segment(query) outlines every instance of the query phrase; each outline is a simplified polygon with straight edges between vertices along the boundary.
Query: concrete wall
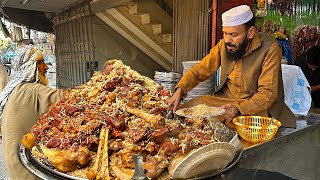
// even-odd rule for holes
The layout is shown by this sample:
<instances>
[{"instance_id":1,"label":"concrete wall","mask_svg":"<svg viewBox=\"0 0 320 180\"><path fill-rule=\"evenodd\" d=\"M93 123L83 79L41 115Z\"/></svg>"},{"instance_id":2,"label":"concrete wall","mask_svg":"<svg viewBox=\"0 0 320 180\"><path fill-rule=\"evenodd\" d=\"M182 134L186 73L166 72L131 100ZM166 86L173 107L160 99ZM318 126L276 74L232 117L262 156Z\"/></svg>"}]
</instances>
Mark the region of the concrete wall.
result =
<instances>
[{"instance_id":1,"label":"concrete wall","mask_svg":"<svg viewBox=\"0 0 320 180\"><path fill-rule=\"evenodd\" d=\"M92 19L93 26L93 32L95 52L95 58L98 63L98 68L102 69L106 61L112 59L118 59L123 61L125 65L127 65L141 74L148 77L153 78L155 71L167 71L149 57L123 37L97 17L95 15Z\"/></svg>"}]
</instances>

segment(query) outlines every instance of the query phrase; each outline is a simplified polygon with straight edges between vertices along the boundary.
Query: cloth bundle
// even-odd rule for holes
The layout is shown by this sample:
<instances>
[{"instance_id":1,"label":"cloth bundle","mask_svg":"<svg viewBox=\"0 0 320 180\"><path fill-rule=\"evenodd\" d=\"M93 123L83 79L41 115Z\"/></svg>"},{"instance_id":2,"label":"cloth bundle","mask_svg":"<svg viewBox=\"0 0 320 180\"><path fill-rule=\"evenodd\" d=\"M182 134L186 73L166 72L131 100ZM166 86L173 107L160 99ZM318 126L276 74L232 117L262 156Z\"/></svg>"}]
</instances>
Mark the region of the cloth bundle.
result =
<instances>
[{"instance_id":1,"label":"cloth bundle","mask_svg":"<svg viewBox=\"0 0 320 180\"><path fill-rule=\"evenodd\" d=\"M23 36L21 27L14 27L14 29L12 33L12 41L14 42L18 42L23 40Z\"/></svg>"},{"instance_id":2,"label":"cloth bundle","mask_svg":"<svg viewBox=\"0 0 320 180\"><path fill-rule=\"evenodd\" d=\"M301 115L307 115L309 111L311 106L311 102L310 85L302 71L300 67L293 65L288 65L282 64L282 72L284 88L285 100L284 100L287 105L294 114Z\"/></svg>"}]
</instances>

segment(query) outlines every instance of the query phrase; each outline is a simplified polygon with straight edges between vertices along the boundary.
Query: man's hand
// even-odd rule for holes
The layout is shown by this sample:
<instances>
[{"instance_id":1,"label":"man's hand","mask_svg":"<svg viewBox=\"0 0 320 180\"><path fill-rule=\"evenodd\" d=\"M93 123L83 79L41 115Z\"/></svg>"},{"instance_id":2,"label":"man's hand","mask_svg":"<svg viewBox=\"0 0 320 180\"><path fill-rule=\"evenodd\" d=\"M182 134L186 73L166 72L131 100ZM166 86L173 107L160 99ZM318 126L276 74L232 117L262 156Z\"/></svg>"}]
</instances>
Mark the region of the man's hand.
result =
<instances>
[{"instance_id":1,"label":"man's hand","mask_svg":"<svg viewBox=\"0 0 320 180\"><path fill-rule=\"evenodd\" d=\"M226 121L225 122L226 125L229 124L236 115L239 114L239 111L236 106L235 106L231 104L227 104L220 107L221 108L225 109L226 113L220 116L222 118Z\"/></svg>"},{"instance_id":2,"label":"man's hand","mask_svg":"<svg viewBox=\"0 0 320 180\"><path fill-rule=\"evenodd\" d=\"M180 101L182 94L182 89L180 88L178 88L173 95L169 100L168 102L168 106L169 108L173 106L173 111L174 113L177 109L180 102Z\"/></svg>"}]
</instances>

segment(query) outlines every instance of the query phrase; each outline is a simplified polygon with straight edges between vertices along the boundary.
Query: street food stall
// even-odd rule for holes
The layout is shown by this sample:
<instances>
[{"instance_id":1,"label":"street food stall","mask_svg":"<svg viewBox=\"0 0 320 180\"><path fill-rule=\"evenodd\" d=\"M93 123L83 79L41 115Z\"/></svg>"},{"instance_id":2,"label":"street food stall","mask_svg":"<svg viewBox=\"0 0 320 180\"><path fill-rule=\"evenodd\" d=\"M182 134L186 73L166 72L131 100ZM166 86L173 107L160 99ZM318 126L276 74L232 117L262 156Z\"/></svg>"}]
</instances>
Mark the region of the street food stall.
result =
<instances>
[{"instance_id":1,"label":"street food stall","mask_svg":"<svg viewBox=\"0 0 320 180\"><path fill-rule=\"evenodd\" d=\"M311 111L308 116L297 116L297 128L276 127L276 133L274 137L255 135L251 137L258 137L258 141L254 143L244 140L243 134L238 130L242 138L238 139L238 134L221 123L211 115L217 116L224 112L220 109L201 105L177 111L178 119L166 119L167 110L162 108L169 92L157 85L151 80L141 76L117 60L109 61L104 72L110 75L96 73L90 81L84 85L71 90L68 98L62 100L50 109L35 125L31 131L34 135L32 150L28 150L31 141L29 136L24 137L26 144L20 146L19 155L23 163L31 172L44 179L85 179L91 176L88 172L95 171L92 176L96 177L97 173L104 177L117 177L121 179L131 178L135 173L137 163L133 167L132 155L136 153L144 156L144 168L148 164L148 170L152 170L157 166L164 170L165 175L160 175L152 171L144 171L148 177L153 176L160 179L166 179L170 177L174 179L233 179L241 175L244 179L249 178L257 178L261 176L267 179L273 177L284 177L298 179L315 179L319 174L313 170L317 163L317 152L319 141L320 116L316 110ZM111 76L124 77L131 77L134 82L133 86L144 85L142 90L143 109L139 110L133 107L138 101L130 101L131 93L137 93L135 89L129 90L128 95L129 99L119 91L129 85L130 78L127 83ZM88 164L88 158L81 158L85 163L68 166L69 160L62 162L57 157L64 158L69 153L73 154L72 147L77 149L71 157L83 157L78 152L83 152L92 162ZM102 110L112 107L118 109L108 109L109 114L102 114L104 119L107 118L106 124L99 120L100 115L94 116L89 113L91 105ZM128 118L128 130L119 129L121 123L112 118L118 114ZM63 124L67 121L72 124L59 130L59 126L53 118L55 112L66 119L58 121ZM147 158L154 158L165 154L169 164L161 165L161 161L151 161ZM78 144L82 136L86 139L80 144L88 149L84 150L71 146L72 142ZM276 120L269 118L272 122L266 127L270 133L270 127L279 126ZM183 146L183 141L188 140L188 136L194 138L189 142L190 146ZM86 133L99 134L99 139L88 139L92 135ZM97 129L82 134L87 126ZM105 95L107 98L101 106L101 95ZM45 134L39 133L43 128L49 129ZM85 171L86 176L77 176L81 171ZM159 111L158 115L148 114L155 110ZM178 158L172 156L172 153L181 154ZM58 111L61 107L65 107L66 111ZM102 159L98 160L99 148ZM61 136L61 140L57 142L56 136ZM173 148L176 143L180 144L177 149ZM69 152L57 150L55 148L68 150ZM73 137L69 132L78 133ZM145 120L144 124L139 125L141 120ZM211 130L206 132L207 124ZM78 120L72 119L77 114ZM96 143L97 149L91 147ZM132 150L124 152L127 147ZM42 150L45 156L39 155ZM145 135L152 139L144 139ZM83 98L90 101L82 102ZM98 123L91 127L92 122ZM82 119L96 117L89 120ZM90 148L90 155L86 153ZM102 89L96 90L100 85ZM104 125L109 129L103 129ZM146 134L146 126L149 130ZM111 164L103 164L107 161ZM78 119L82 121L79 125ZM133 147L129 148L127 143ZM148 93L143 95L143 91ZM198 137L208 137L203 139ZM113 68L109 67L114 64Z\"/></svg>"}]
</instances>

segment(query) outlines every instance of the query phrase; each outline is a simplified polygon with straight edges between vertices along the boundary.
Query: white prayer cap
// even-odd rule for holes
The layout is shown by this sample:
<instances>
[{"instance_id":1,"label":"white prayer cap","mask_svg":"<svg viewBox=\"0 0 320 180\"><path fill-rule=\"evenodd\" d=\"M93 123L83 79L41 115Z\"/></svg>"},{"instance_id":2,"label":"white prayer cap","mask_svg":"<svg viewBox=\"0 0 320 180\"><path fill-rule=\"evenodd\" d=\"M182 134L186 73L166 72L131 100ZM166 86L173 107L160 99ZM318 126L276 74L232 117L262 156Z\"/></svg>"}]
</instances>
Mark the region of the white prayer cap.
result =
<instances>
[{"instance_id":1,"label":"white prayer cap","mask_svg":"<svg viewBox=\"0 0 320 180\"><path fill-rule=\"evenodd\" d=\"M249 6L245 5L242 5L235 7L227 11L222 14L222 26L237 26L245 23L249 21L253 16L253 14Z\"/></svg>"}]
</instances>

